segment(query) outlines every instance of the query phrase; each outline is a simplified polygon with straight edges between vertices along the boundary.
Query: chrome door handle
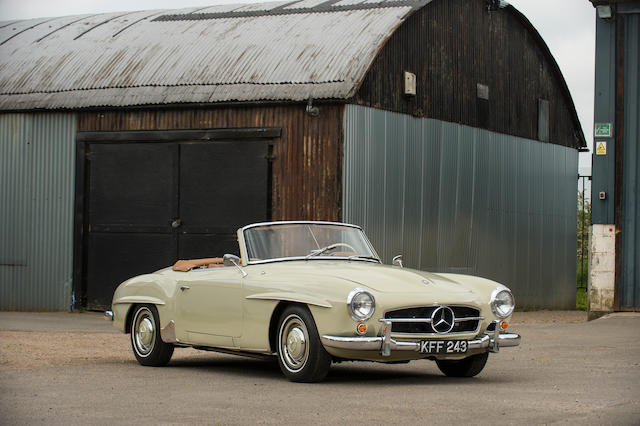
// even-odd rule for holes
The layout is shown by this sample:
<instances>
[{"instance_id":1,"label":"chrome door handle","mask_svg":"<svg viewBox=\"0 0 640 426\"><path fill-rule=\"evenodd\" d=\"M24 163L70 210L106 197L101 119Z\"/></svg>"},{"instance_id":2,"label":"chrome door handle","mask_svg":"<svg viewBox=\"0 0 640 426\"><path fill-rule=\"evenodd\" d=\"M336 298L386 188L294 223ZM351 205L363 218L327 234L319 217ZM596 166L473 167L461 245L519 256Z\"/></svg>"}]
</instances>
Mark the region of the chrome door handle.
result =
<instances>
[{"instance_id":1,"label":"chrome door handle","mask_svg":"<svg viewBox=\"0 0 640 426\"><path fill-rule=\"evenodd\" d=\"M190 289L190 286L186 285L182 285L181 287L180 285L180 290L183 291Z\"/></svg>"}]
</instances>

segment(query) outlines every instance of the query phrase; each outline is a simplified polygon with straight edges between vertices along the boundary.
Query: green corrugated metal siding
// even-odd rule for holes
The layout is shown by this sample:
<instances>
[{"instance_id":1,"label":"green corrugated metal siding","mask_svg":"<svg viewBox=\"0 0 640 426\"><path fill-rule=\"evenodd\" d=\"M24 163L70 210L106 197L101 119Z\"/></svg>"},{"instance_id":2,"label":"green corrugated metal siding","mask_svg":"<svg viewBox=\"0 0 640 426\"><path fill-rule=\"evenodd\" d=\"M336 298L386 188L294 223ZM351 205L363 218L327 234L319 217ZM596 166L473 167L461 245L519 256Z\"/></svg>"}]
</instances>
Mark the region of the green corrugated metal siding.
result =
<instances>
[{"instance_id":1,"label":"green corrugated metal siding","mask_svg":"<svg viewBox=\"0 0 640 426\"><path fill-rule=\"evenodd\" d=\"M574 149L500 134L447 122L425 119L348 104L345 114L344 187L344 221L362 225L386 263L390 263L393 256L402 253L407 266L425 270L473 274L496 280L512 288L520 307L575 308L576 192L578 153Z\"/></svg>"},{"instance_id":2,"label":"green corrugated metal siding","mask_svg":"<svg viewBox=\"0 0 640 426\"><path fill-rule=\"evenodd\" d=\"M620 301L621 307L640 307L640 200L638 196L640 192L640 85L638 81L640 77L640 14L636 13L624 16L625 32L624 75L624 136L622 206L622 261Z\"/></svg>"},{"instance_id":3,"label":"green corrugated metal siding","mask_svg":"<svg viewBox=\"0 0 640 426\"><path fill-rule=\"evenodd\" d=\"M0 118L0 165L2 176L0 183L0 252L0 310L64 310L69 308L71 299L73 228L73 204L76 120L74 114L2 114Z\"/></svg>"},{"instance_id":4,"label":"green corrugated metal siding","mask_svg":"<svg viewBox=\"0 0 640 426\"><path fill-rule=\"evenodd\" d=\"M615 88L616 82L615 59L615 20L609 19L596 19L596 55L594 113L595 122L613 124L613 136L617 131L615 124ZM591 220L593 224L614 224L615 186L615 137L596 137L593 142L607 142L607 155L596 155L595 149L592 156L592 205ZM603 200L598 198L599 192L605 192L608 196Z\"/></svg>"}]
</instances>

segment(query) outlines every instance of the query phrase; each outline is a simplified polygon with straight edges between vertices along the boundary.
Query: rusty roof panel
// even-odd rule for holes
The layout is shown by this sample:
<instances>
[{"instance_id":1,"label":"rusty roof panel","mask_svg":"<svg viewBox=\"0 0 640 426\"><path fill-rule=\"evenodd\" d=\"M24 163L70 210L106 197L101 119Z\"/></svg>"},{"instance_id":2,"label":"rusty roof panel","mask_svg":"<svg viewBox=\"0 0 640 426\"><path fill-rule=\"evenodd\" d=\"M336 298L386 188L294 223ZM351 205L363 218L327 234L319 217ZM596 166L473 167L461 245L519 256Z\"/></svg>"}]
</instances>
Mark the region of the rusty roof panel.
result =
<instances>
[{"instance_id":1,"label":"rusty roof panel","mask_svg":"<svg viewBox=\"0 0 640 426\"><path fill-rule=\"evenodd\" d=\"M276 1L274 2L263 3L253 4L241 5L237 5L235 10L242 11L268 11L283 6L288 5L292 1Z\"/></svg>"},{"instance_id":2,"label":"rusty roof panel","mask_svg":"<svg viewBox=\"0 0 640 426\"><path fill-rule=\"evenodd\" d=\"M285 7L285 9L308 9L313 8L327 2L327 0L301 0Z\"/></svg>"},{"instance_id":3,"label":"rusty roof panel","mask_svg":"<svg viewBox=\"0 0 640 426\"><path fill-rule=\"evenodd\" d=\"M210 103L236 101L288 100L296 101L317 98L345 99L352 96L378 51L391 34L412 11L426 4L428 0L381 1L375 4L340 6L303 0L297 6L283 1L256 5L229 5L166 11L126 12L20 21L0 29L0 110L72 108L183 103ZM295 10L283 10L286 4Z\"/></svg>"}]
</instances>

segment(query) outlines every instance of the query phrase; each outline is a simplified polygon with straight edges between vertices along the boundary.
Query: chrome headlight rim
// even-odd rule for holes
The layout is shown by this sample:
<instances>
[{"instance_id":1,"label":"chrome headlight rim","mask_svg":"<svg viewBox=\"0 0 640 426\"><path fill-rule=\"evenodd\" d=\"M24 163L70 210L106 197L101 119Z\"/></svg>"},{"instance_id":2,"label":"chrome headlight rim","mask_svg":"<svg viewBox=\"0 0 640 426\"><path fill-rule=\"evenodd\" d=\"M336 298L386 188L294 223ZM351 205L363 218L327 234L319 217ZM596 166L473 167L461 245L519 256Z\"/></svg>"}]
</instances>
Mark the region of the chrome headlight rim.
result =
<instances>
[{"instance_id":1,"label":"chrome headlight rim","mask_svg":"<svg viewBox=\"0 0 640 426\"><path fill-rule=\"evenodd\" d=\"M375 298L372 293L368 290L364 288L354 288L349 294L347 298L347 307L350 315L353 320L358 322L362 322L366 321L372 317L375 312ZM352 304L355 298L361 294L365 294L371 299L371 303L372 307L370 311L367 315L361 317L357 315L354 309Z\"/></svg>"},{"instance_id":2,"label":"chrome headlight rim","mask_svg":"<svg viewBox=\"0 0 640 426\"><path fill-rule=\"evenodd\" d=\"M505 319L512 315L515 308L515 299L511 290L504 286L500 286L493 290L491 295L490 302L491 309L495 316L501 319ZM511 301L511 305L509 310L506 314L498 311L497 306L498 294L505 292L509 294Z\"/></svg>"}]
</instances>

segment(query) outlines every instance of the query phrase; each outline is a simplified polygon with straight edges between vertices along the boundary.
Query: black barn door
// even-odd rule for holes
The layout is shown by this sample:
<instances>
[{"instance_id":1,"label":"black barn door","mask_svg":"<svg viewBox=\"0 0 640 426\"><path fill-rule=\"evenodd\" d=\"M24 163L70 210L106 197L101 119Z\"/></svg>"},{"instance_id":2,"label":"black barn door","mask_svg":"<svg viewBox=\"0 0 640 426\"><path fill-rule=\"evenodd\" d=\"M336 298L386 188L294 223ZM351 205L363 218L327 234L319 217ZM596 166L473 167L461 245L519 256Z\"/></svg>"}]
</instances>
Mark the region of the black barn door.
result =
<instances>
[{"instance_id":1,"label":"black barn door","mask_svg":"<svg viewBox=\"0 0 640 426\"><path fill-rule=\"evenodd\" d=\"M86 296L86 306L90 309L104 309L110 306L113 293L118 284L131 277L172 265L178 259L222 256L225 252L239 254L236 238L236 229L249 223L270 220L270 194L269 139L257 138L225 139L204 141L182 136L183 140L155 141L151 138L143 141L120 140L131 134L100 134L99 140L94 140L88 135L84 146L85 170L82 252L82 287ZM115 139L104 141L110 135Z\"/></svg>"},{"instance_id":2,"label":"black barn door","mask_svg":"<svg viewBox=\"0 0 640 426\"><path fill-rule=\"evenodd\" d=\"M238 228L253 222L267 220L270 208L267 204L270 189L268 183L268 145L263 141L221 141L214 143L185 143L180 145L180 187L178 247L178 258L191 258L221 256L226 253L233 253L239 255L236 232Z\"/></svg>"},{"instance_id":3,"label":"black barn door","mask_svg":"<svg viewBox=\"0 0 640 426\"><path fill-rule=\"evenodd\" d=\"M168 265L176 258L177 242L170 222L177 212L177 144L89 144L87 159L88 182L86 199L88 203L85 253L88 308L101 309L109 305L116 285L136 273L150 272Z\"/></svg>"}]
</instances>

